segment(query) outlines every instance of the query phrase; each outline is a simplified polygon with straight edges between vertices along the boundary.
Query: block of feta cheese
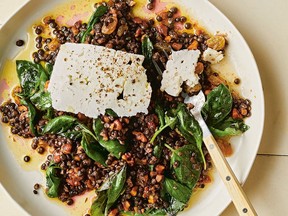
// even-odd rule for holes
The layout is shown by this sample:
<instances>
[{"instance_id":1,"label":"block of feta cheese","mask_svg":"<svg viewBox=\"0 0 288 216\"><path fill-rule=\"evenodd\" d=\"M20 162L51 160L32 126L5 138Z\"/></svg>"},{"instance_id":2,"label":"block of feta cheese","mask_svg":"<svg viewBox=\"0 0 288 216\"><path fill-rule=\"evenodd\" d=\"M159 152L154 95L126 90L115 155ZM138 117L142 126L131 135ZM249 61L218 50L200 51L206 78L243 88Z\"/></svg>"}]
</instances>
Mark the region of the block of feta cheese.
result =
<instances>
[{"instance_id":1,"label":"block of feta cheese","mask_svg":"<svg viewBox=\"0 0 288 216\"><path fill-rule=\"evenodd\" d=\"M104 114L106 109L110 108L120 116L133 116L140 112L146 113L150 102L152 91L151 87L147 80L145 69L142 65L145 56L118 51L104 47L87 44L82 44L66 43L61 46L53 70L49 84L48 89L51 95L53 109L54 108L61 111L76 113L80 112L89 117L96 118L100 114Z\"/></svg>"},{"instance_id":2,"label":"block of feta cheese","mask_svg":"<svg viewBox=\"0 0 288 216\"><path fill-rule=\"evenodd\" d=\"M181 87L184 81L188 86L193 87L199 83L199 78L197 74L195 74L195 68L197 64L200 54L200 50L189 50L185 49L185 50L176 51L172 51L172 54L166 65L166 69L163 73L161 84L161 91L165 91L167 93L172 96L179 96L182 90Z\"/></svg>"},{"instance_id":3,"label":"block of feta cheese","mask_svg":"<svg viewBox=\"0 0 288 216\"><path fill-rule=\"evenodd\" d=\"M207 61L211 63L212 64L216 64L220 62L224 57L223 53L221 52L223 51L219 51L209 48L208 48L203 52L203 56L202 56L204 61Z\"/></svg>"}]
</instances>

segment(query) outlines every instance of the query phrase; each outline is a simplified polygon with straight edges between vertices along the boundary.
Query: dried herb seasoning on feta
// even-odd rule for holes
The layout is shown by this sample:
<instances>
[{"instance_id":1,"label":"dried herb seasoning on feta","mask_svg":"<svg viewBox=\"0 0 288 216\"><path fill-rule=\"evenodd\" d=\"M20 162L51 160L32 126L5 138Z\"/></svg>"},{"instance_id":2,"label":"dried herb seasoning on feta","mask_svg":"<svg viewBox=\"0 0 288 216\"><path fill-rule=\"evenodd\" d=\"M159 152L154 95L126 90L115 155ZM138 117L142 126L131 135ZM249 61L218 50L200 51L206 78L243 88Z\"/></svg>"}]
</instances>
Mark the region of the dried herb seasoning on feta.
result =
<instances>
[{"instance_id":1,"label":"dried herb seasoning on feta","mask_svg":"<svg viewBox=\"0 0 288 216\"><path fill-rule=\"evenodd\" d=\"M87 44L80 44L66 43L61 46L54 66L49 85L48 90L51 94L53 108L58 110L76 113L80 112L89 117L95 118L100 114L104 114L106 109L111 108L120 116L133 116L140 112L146 113L150 102L152 91L150 84L147 81L146 71L142 64L144 60L144 56L140 55L132 54L103 47Z\"/></svg>"}]
</instances>

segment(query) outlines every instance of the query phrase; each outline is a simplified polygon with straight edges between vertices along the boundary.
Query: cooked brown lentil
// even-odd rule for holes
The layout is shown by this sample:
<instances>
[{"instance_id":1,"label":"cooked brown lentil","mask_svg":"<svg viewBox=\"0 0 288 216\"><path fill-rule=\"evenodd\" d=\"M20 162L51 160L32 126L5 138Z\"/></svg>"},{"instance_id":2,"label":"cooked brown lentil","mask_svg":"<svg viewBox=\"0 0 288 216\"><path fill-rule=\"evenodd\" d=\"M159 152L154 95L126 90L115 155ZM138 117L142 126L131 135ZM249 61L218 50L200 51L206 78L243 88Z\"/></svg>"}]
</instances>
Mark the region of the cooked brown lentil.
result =
<instances>
[{"instance_id":1,"label":"cooked brown lentil","mask_svg":"<svg viewBox=\"0 0 288 216\"><path fill-rule=\"evenodd\" d=\"M28 155L24 156L24 159L22 159L26 162L29 162L31 158L29 157L31 156L26 156Z\"/></svg>"},{"instance_id":2,"label":"cooked brown lentil","mask_svg":"<svg viewBox=\"0 0 288 216\"><path fill-rule=\"evenodd\" d=\"M16 41L16 45L19 46L19 47L24 45L25 44L24 40L20 40L22 39Z\"/></svg>"}]
</instances>

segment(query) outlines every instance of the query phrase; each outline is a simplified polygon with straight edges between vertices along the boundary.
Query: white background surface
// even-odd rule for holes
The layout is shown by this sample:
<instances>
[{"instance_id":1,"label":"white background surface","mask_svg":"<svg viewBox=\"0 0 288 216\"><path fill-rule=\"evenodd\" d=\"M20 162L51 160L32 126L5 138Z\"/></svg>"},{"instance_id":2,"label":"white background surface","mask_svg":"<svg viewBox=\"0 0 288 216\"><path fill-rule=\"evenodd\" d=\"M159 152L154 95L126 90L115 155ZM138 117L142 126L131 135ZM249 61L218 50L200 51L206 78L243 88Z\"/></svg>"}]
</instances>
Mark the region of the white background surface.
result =
<instances>
[{"instance_id":1,"label":"white background surface","mask_svg":"<svg viewBox=\"0 0 288 216\"><path fill-rule=\"evenodd\" d=\"M288 192L288 117L287 113L288 107L288 92L287 87L288 61L287 57L288 43L288 4L286 0L243 0L239 1L223 0L209 0L218 8L232 21L247 41L256 59L259 68L264 90L266 111L264 134L256 160L244 188L260 216L283 216L288 215L287 196ZM25 215L21 210L0 186L0 215L15 216L20 216ZM0 0L0 29L2 23L6 21L27 0ZM230 216L237 215L232 203L221 216Z\"/></svg>"}]
</instances>

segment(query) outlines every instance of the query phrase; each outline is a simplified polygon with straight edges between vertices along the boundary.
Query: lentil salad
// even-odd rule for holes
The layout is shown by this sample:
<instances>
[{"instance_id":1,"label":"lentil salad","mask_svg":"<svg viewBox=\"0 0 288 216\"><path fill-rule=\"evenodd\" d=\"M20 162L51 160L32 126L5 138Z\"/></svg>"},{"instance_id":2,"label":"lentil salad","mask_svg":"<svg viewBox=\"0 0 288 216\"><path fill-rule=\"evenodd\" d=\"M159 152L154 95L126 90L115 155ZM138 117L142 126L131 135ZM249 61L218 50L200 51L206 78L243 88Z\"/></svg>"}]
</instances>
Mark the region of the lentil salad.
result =
<instances>
[{"instance_id":1,"label":"lentil salad","mask_svg":"<svg viewBox=\"0 0 288 216\"><path fill-rule=\"evenodd\" d=\"M41 168L51 174L66 180L59 187L59 198L68 204L73 204L73 197L88 190L102 188L102 183L109 179L112 183L117 176L126 172L126 184L125 190L116 201L110 210L111 215L126 211L133 211L137 213L147 213L151 209L165 209L172 212L176 209L168 210L171 205L171 198L176 199L174 194L166 193L168 199L162 198L161 193L165 187L169 188L170 179L178 183L177 169L183 163L176 159L170 168L170 164L175 151L193 144L176 130L167 127L154 142L150 142L155 133L161 126L161 111L156 111L157 104L152 104L155 99L151 102L149 115L138 114L134 117L120 118L110 112L99 117L103 127L99 134L104 141L117 141L125 146L125 141L133 142L133 145L128 145L131 149L121 152L121 159L109 154L105 161L106 167L94 162L93 157L89 155L83 146L84 135L92 140L91 130L97 136L97 130L94 130L95 121L84 116L80 113L76 116L71 114L53 110L53 118L47 118L48 111L46 109L34 127L41 135L33 139L32 147L42 154L48 144L54 150L52 155L48 156L47 160ZM94 26L95 32L87 35L84 42L100 45L135 53L143 54L143 35L148 36L154 48L153 53L153 60L164 69L167 58L163 52L163 48L170 54L168 43L174 50L187 48L197 41L197 47L201 50L207 49L207 42L211 37L204 32L193 35L177 32L172 26L165 24L156 30L153 22L129 17L130 2L116 1L107 6L121 10L121 16L117 13L117 19L125 17L126 23L130 32L121 39L118 34L118 30L123 24L116 26L117 34L102 34L103 23L108 26L114 21L108 21L109 13L104 14ZM44 19L44 25L36 28L35 33L41 35L41 28L45 28L46 23L57 28L56 38L47 38L43 43L40 35L37 39L37 47L44 47L33 54L34 62L48 63L53 64L57 55L57 50L62 42L82 42L78 36L80 32L87 32L85 23L81 24L79 32L75 36L71 27L61 27L52 19ZM15 88L15 102L8 102L2 106L3 117L2 121L10 124L12 133L25 137L36 137L31 130L31 108L19 99L16 93L21 93L23 89ZM207 95L226 81L217 74L209 71L209 63L200 61L198 68L203 77L201 81L201 87ZM233 98L233 107L229 115L238 120L250 115L250 104L248 100L241 99L232 94ZM165 111L176 110L183 100L181 96L175 98L156 90L154 96ZM72 116L71 121L74 128L65 134L50 131L43 135L41 130L47 128L51 120L56 119L60 122L65 120L67 116ZM193 148L190 159L196 167L200 166L201 173L195 187L204 187L205 183L209 182L209 178L202 166L201 159L197 159L197 150ZM159 82L161 78L153 66L146 64L149 81L153 83L154 89L159 89ZM184 88L188 93L193 94L199 91L200 85L197 89ZM209 170L211 165L208 154L203 149ZM156 151L163 143L161 154L158 159ZM81 131L82 138L77 137L77 131ZM99 191L98 200L102 197L102 192ZM127 36L132 38L127 42ZM165 16L161 22L165 23ZM224 144L227 140L221 140ZM148 170L152 165L152 171ZM48 64L46 70L51 66ZM127 9L127 14L123 13ZM183 205L178 210L183 209Z\"/></svg>"}]
</instances>

